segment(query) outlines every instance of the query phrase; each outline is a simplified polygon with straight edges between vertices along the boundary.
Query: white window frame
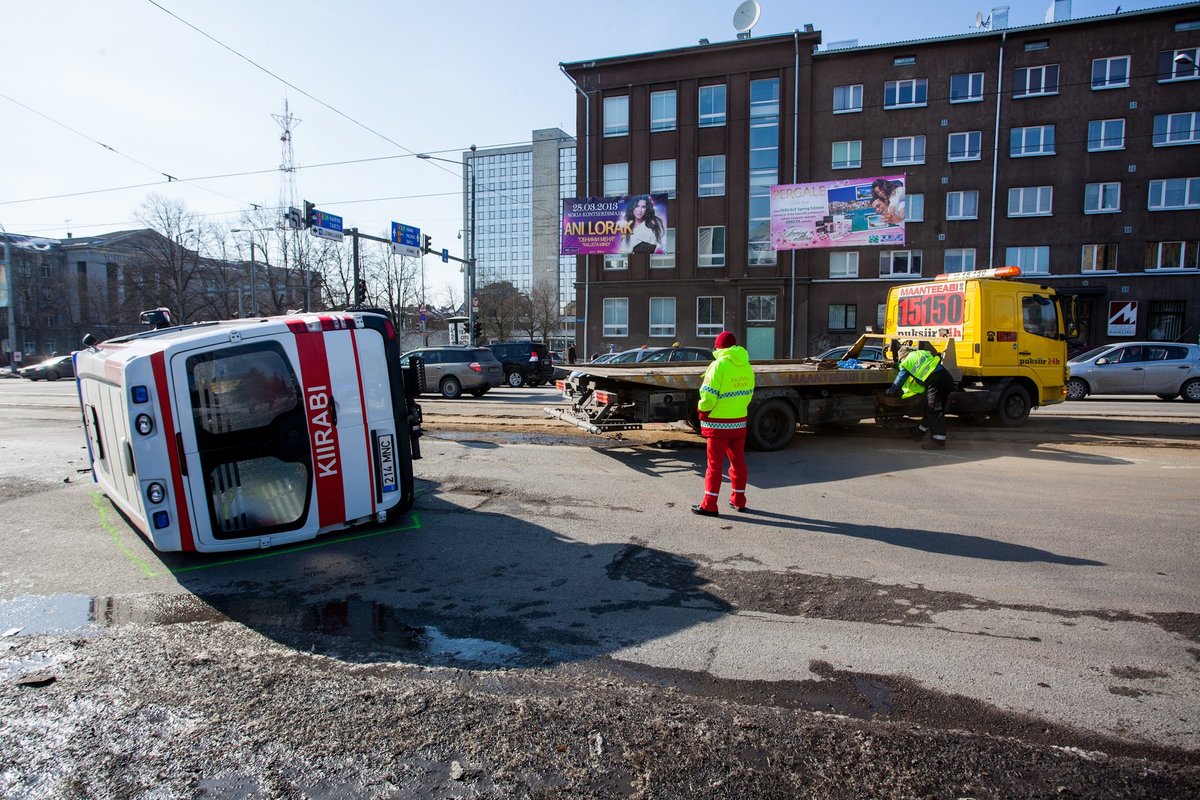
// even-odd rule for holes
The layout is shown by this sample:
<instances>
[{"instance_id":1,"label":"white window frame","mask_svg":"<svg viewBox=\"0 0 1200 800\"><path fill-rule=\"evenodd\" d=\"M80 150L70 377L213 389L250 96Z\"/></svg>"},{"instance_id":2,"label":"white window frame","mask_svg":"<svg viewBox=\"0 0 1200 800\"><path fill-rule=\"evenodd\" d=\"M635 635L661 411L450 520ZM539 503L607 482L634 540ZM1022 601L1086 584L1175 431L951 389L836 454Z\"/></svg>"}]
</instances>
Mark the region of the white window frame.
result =
<instances>
[{"instance_id":1,"label":"white window frame","mask_svg":"<svg viewBox=\"0 0 1200 800\"><path fill-rule=\"evenodd\" d=\"M1189 177L1152 180L1149 185L1148 211L1166 211L1195 209L1200 208L1200 177ZM1171 185L1182 181L1183 204L1167 205L1167 195L1173 189Z\"/></svg>"},{"instance_id":2,"label":"white window frame","mask_svg":"<svg viewBox=\"0 0 1200 800\"><path fill-rule=\"evenodd\" d=\"M885 250L880 252L880 277L904 276L909 277L922 275L923 265L923 254L921 250L913 250ZM897 267L898 260L904 265L901 269Z\"/></svg>"},{"instance_id":3,"label":"white window frame","mask_svg":"<svg viewBox=\"0 0 1200 800\"><path fill-rule=\"evenodd\" d=\"M1010 129L1010 143L1009 158L1017 158L1051 156L1055 155L1055 124L1033 126L1017 127ZM1020 145L1014 144L1012 140L1016 135L1020 137L1021 141Z\"/></svg>"},{"instance_id":4,"label":"white window frame","mask_svg":"<svg viewBox=\"0 0 1200 800\"><path fill-rule=\"evenodd\" d=\"M602 305L602 336L613 338L625 338L629 336L629 297L617 297L615 298L604 298ZM624 320L623 325L620 320L622 307ZM612 322L610 323L610 311L612 312L611 316Z\"/></svg>"},{"instance_id":5,"label":"white window frame","mask_svg":"<svg viewBox=\"0 0 1200 800\"><path fill-rule=\"evenodd\" d=\"M649 261L649 265L651 269L669 268L674 268L676 264L676 229L669 226L666 230L664 238L663 249L667 251L663 254L651 254Z\"/></svg>"},{"instance_id":6,"label":"white window frame","mask_svg":"<svg viewBox=\"0 0 1200 800\"><path fill-rule=\"evenodd\" d=\"M1147 264L1147 270L1197 270L1197 249L1200 244L1194 240L1184 241L1174 240L1170 241L1152 242L1148 243L1154 250L1152 264ZM1163 251L1166 246L1177 246L1180 254L1180 264L1163 265ZM1187 264L1189 252L1192 256L1192 265Z\"/></svg>"},{"instance_id":7,"label":"white window frame","mask_svg":"<svg viewBox=\"0 0 1200 800\"><path fill-rule=\"evenodd\" d=\"M606 271L619 271L628 269L628 256L623 254L605 254L603 257L603 269Z\"/></svg>"},{"instance_id":8,"label":"white window frame","mask_svg":"<svg viewBox=\"0 0 1200 800\"><path fill-rule=\"evenodd\" d=\"M912 136L884 138L882 166L920 165L925 163L925 134ZM902 142L907 143L910 150L909 158L902 158L896 154ZM888 154L889 146L892 150L890 160Z\"/></svg>"},{"instance_id":9,"label":"white window frame","mask_svg":"<svg viewBox=\"0 0 1200 800\"><path fill-rule=\"evenodd\" d=\"M1053 203L1053 186L1035 186L1033 187L1014 187L1009 189L1008 208L1007 216L1011 218L1022 217L1051 216ZM1014 197L1017 198L1017 211L1013 211ZM1030 205L1032 199L1032 210L1027 210Z\"/></svg>"},{"instance_id":10,"label":"white window frame","mask_svg":"<svg viewBox=\"0 0 1200 800\"><path fill-rule=\"evenodd\" d=\"M1154 147L1167 147L1200 144L1200 111L1193 111L1154 115L1152 143ZM1177 120L1185 121L1188 128L1178 131L1172 131L1172 123ZM1159 133L1161 119L1163 132Z\"/></svg>"},{"instance_id":11,"label":"white window frame","mask_svg":"<svg viewBox=\"0 0 1200 800\"><path fill-rule=\"evenodd\" d=\"M948 274L973 271L976 263L976 248L947 248L944 254L944 272Z\"/></svg>"},{"instance_id":12,"label":"white window frame","mask_svg":"<svg viewBox=\"0 0 1200 800\"><path fill-rule=\"evenodd\" d=\"M946 193L946 213L945 217L946 221L965 220L978 220L979 190L962 190Z\"/></svg>"},{"instance_id":13,"label":"white window frame","mask_svg":"<svg viewBox=\"0 0 1200 800\"><path fill-rule=\"evenodd\" d=\"M1171 66L1171 73L1168 78L1158 78L1158 83L1165 83L1200 79L1200 47L1193 47L1189 48L1180 48L1172 50L1169 62ZM1187 55L1191 60L1190 71L1185 62L1175 60L1181 55Z\"/></svg>"},{"instance_id":14,"label":"white window frame","mask_svg":"<svg viewBox=\"0 0 1200 800\"><path fill-rule=\"evenodd\" d=\"M827 307L827 331L844 331L857 330L857 304L851 303L830 303ZM835 327L835 309L840 309L840 317L841 325Z\"/></svg>"},{"instance_id":15,"label":"white window frame","mask_svg":"<svg viewBox=\"0 0 1200 800\"><path fill-rule=\"evenodd\" d=\"M1007 247L1005 253L1005 264L1019 266L1023 275L1044 275L1049 274L1049 255L1050 249L1048 245L1033 245L1035 246Z\"/></svg>"},{"instance_id":16,"label":"white window frame","mask_svg":"<svg viewBox=\"0 0 1200 800\"><path fill-rule=\"evenodd\" d=\"M726 263L726 257L727 239L725 233L725 226L699 226L697 230L697 266L701 268L723 268ZM716 238L715 233L720 230L720 238L721 250L717 253L714 243Z\"/></svg>"},{"instance_id":17,"label":"white window frame","mask_svg":"<svg viewBox=\"0 0 1200 800\"><path fill-rule=\"evenodd\" d=\"M650 132L658 132L675 130L677 126L677 112L678 106L676 89L650 92ZM664 101L669 98L670 110L668 115L663 108L661 115L656 106L656 100Z\"/></svg>"},{"instance_id":18,"label":"white window frame","mask_svg":"<svg viewBox=\"0 0 1200 800\"><path fill-rule=\"evenodd\" d=\"M675 159L660 159L650 161L650 194L665 194L670 198L676 198L677 170L677 164Z\"/></svg>"},{"instance_id":19,"label":"white window frame","mask_svg":"<svg viewBox=\"0 0 1200 800\"><path fill-rule=\"evenodd\" d=\"M854 169L861 168L862 162L861 158L862 144L861 139L832 142L832 169ZM845 157L839 161L839 148L845 151Z\"/></svg>"},{"instance_id":20,"label":"white window frame","mask_svg":"<svg viewBox=\"0 0 1200 800\"><path fill-rule=\"evenodd\" d=\"M1085 184L1084 214L1103 214L1120 212L1121 182L1095 182Z\"/></svg>"},{"instance_id":21,"label":"white window frame","mask_svg":"<svg viewBox=\"0 0 1200 800\"><path fill-rule=\"evenodd\" d=\"M884 90L885 100L884 106L885 110L923 107L927 106L927 79L923 78L905 79L885 82ZM887 98L889 91L894 93L894 103L888 104ZM907 102L902 99L906 92L911 97ZM916 99L923 95L922 99Z\"/></svg>"},{"instance_id":22,"label":"white window frame","mask_svg":"<svg viewBox=\"0 0 1200 800\"><path fill-rule=\"evenodd\" d=\"M629 96L624 94L619 96L605 97L603 101L603 118L602 129L604 138L627 136L629 132ZM623 121L615 121L623 115ZM624 113L617 113L618 109L622 109ZM610 118L614 120L610 124Z\"/></svg>"},{"instance_id":23,"label":"white window frame","mask_svg":"<svg viewBox=\"0 0 1200 800\"><path fill-rule=\"evenodd\" d=\"M778 294L763 294L761 295L747 295L746 310L746 322L751 323L773 323L777 321ZM769 314L761 311L769 309Z\"/></svg>"},{"instance_id":24,"label":"white window frame","mask_svg":"<svg viewBox=\"0 0 1200 800\"><path fill-rule=\"evenodd\" d=\"M1130 71L1131 57L1128 55L1099 58L1092 60L1091 87L1093 91L1098 91L1119 88L1127 88L1130 84ZM1113 64L1123 63L1124 71L1124 78L1116 80L1111 79ZM1104 73L1103 78L1097 83L1097 70L1102 66Z\"/></svg>"},{"instance_id":25,"label":"white window frame","mask_svg":"<svg viewBox=\"0 0 1200 800\"><path fill-rule=\"evenodd\" d=\"M725 302L725 296L698 296L696 303L696 334L698 338L715 338L724 330ZM719 301L718 322L701 322L701 301Z\"/></svg>"},{"instance_id":26,"label":"white window frame","mask_svg":"<svg viewBox=\"0 0 1200 800\"><path fill-rule=\"evenodd\" d=\"M726 126L727 108L727 88L725 83L701 85L698 90L698 127L722 127ZM714 90L720 88L721 108L720 112L713 111L703 112L705 90ZM714 97L717 92L713 91Z\"/></svg>"},{"instance_id":27,"label":"white window frame","mask_svg":"<svg viewBox=\"0 0 1200 800\"><path fill-rule=\"evenodd\" d=\"M984 72L974 72L950 75L950 104L977 102L983 102ZM955 79L965 78L968 85L966 95L958 98L954 98L954 89ZM979 84L976 89L976 80Z\"/></svg>"},{"instance_id":28,"label":"white window frame","mask_svg":"<svg viewBox=\"0 0 1200 800\"><path fill-rule=\"evenodd\" d=\"M726 187L726 159L724 154L719 155L699 156L697 164L697 191L699 197L725 196ZM719 182L713 181L708 183L704 182L706 162L710 162L714 165L719 164L719 170L714 166L707 171L714 177L719 173L720 177Z\"/></svg>"},{"instance_id":29,"label":"white window frame","mask_svg":"<svg viewBox=\"0 0 1200 800\"><path fill-rule=\"evenodd\" d=\"M857 278L859 273L859 251L831 251L829 255L829 278L837 279Z\"/></svg>"},{"instance_id":30,"label":"white window frame","mask_svg":"<svg viewBox=\"0 0 1200 800\"><path fill-rule=\"evenodd\" d=\"M1015 85L1022 83L1015 76L1024 74L1024 89L1019 93L1014 89L1013 99L1048 96L1059 94L1059 83L1060 77L1058 64L1048 64L1044 65L1019 68L1015 70L1014 77ZM1039 87L1037 91L1031 91L1030 86L1034 83L1031 79L1035 74L1039 76L1038 81ZM1053 69L1053 89L1047 89L1047 76Z\"/></svg>"},{"instance_id":31,"label":"white window frame","mask_svg":"<svg viewBox=\"0 0 1200 800\"><path fill-rule=\"evenodd\" d=\"M1090 120L1088 124L1087 143L1087 151L1096 152L1125 149L1125 118L1120 118ZM1116 144L1106 144L1116 138L1108 133L1109 128L1119 126L1120 132L1119 139ZM1099 138L1093 138L1092 132L1093 126L1099 126Z\"/></svg>"},{"instance_id":32,"label":"white window frame","mask_svg":"<svg viewBox=\"0 0 1200 800\"><path fill-rule=\"evenodd\" d=\"M676 335L677 314L676 309L676 297L650 297L648 301L648 337L670 338L674 339ZM659 306L659 311L669 310L670 323L663 322L655 323L655 310L656 302Z\"/></svg>"},{"instance_id":33,"label":"white window frame","mask_svg":"<svg viewBox=\"0 0 1200 800\"><path fill-rule=\"evenodd\" d=\"M603 191L605 196L610 197L629 195L629 162L614 162L603 164Z\"/></svg>"},{"instance_id":34,"label":"white window frame","mask_svg":"<svg viewBox=\"0 0 1200 800\"><path fill-rule=\"evenodd\" d=\"M982 131L963 131L950 133L948 137L948 143L947 158L948 162L979 161L982 157ZM965 147L958 148L965 154L955 156L955 139L965 139Z\"/></svg>"},{"instance_id":35,"label":"white window frame","mask_svg":"<svg viewBox=\"0 0 1200 800\"><path fill-rule=\"evenodd\" d=\"M906 194L905 207L906 215L905 224L914 223L919 223L924 221L924 193L916 193L914 194Z\"/></svg>"},{"instance_id":36,"label":"white window frame","mask_svg":"<svg viewBox=\"0 0 1200 800\"><path fill-rule=\"evenodd\" d=\"M835 86L833 96L833 114L861 113L863 109L863 84L858 84L851 85ZM839 106L839 93L845 102Z\"/></svg>"},{"instance_id":37,"label":"white window frame","mask_svg":"<svg viewBox=\"0 0 1200 800\"><path fill-rule=\"evenodd\" d=\"M1083 245L1081 249L1081 264L1080 269L1081 273L1117 273L1117 263L1118 243L1092 243ZM1111 252L1111 262L1112 266L1101 267L1097 265L1101 259L1097 257L1102 254L1107 255ZM1113 248L1110 252L1107 248Z\"/></svg>"}]
</instances>

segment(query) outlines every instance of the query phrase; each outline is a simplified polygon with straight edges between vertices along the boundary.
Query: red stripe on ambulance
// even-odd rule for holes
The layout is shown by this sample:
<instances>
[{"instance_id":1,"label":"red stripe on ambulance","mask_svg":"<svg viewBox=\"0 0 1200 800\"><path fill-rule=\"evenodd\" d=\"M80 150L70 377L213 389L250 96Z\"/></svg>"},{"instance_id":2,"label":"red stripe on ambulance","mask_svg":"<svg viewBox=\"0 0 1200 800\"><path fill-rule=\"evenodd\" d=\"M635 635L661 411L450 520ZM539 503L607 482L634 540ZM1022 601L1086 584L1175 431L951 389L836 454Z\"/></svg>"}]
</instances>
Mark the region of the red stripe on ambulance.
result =
<instances>
[{"instance_id":1,"label":"red stripe on ambulance","mask_svg":"<svg viewBox=\"0 0 1200 800\"><path fill-rule=\"evenodd\" d=\"M163 432L170 434L167 449L172 476L173 496L180 534L180 543L182 552L195 552L195 546L182 473L183 469L180 460L180 454L174 444L174 438L177 431L174 424L171 399L165 364L165 356L163 352L151 353L151 360L159 411L162 417Z\"/></svg>"},{"instance_id":2,"label":"red stripe on ambulance","mask_svg":"<svg viewBox=\"0 0 1200 800\"><path fill-rule=\"evenodd\" d=\"M309 333L301 322L299 325L288 324L296 335L296 344L299 357L309 435L316 481L319 522L321 528L343 522L345 513L345 491L342 480L338 434L335 423L330 376L323 333Z\"/></svg>"}]
</instances>

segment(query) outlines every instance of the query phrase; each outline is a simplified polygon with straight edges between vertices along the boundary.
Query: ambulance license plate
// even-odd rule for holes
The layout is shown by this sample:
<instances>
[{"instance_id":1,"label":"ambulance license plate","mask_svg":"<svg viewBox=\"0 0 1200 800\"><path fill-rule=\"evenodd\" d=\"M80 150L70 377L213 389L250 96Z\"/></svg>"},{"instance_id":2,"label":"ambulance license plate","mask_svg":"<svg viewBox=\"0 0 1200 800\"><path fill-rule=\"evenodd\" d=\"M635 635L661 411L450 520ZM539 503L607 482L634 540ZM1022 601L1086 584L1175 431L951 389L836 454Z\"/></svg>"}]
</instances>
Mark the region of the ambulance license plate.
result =
<instances>
[{"instance_id":1,"label":"ambulance license plate","mask_svg":"<svg viewBox=\"0 0 1200 800\"><path fill-rule=\"evenodd\" d=\"M378 439L378 447L382 492L391 492L397 490L396 465L395 460L394 439L393 435L381 435Z\"/></svg>"}]
</instances>

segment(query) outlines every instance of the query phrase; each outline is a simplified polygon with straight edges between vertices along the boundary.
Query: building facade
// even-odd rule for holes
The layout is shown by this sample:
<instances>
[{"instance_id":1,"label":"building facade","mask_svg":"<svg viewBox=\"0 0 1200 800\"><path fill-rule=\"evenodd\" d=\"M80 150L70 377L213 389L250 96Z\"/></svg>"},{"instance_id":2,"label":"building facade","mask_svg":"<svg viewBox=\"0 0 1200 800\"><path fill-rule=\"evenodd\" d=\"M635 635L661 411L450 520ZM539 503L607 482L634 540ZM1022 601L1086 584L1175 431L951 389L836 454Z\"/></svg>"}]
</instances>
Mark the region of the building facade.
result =
<instances>
[{"instance_id":1,"label":"building facade","mask_svg":"<svg viewBox=\"0 0 1200 800\"><path fill-rule=\"evenodd\" d=\"M668 191L673 256L579 256L576 283L585 352L675 342L708 345L723 328L738 332L756 359L802 357L853 339L868 326L880 326L888 288L904 281L928 280L935 275L1016 263L1028 278L1077 298L1086 345L1110 342L1109 319L1135 320L1134 338L1195 341L1200 333L1200 99L1200 2L1164 8L1011 28L995 8L991 28L959 36L873 46L820 47L820 33L812 30L562 65L578 90L579 197ZM904 245L774 251L769 241L771 185L900 175L907 186Z\"/></svg>"}]
</instances>

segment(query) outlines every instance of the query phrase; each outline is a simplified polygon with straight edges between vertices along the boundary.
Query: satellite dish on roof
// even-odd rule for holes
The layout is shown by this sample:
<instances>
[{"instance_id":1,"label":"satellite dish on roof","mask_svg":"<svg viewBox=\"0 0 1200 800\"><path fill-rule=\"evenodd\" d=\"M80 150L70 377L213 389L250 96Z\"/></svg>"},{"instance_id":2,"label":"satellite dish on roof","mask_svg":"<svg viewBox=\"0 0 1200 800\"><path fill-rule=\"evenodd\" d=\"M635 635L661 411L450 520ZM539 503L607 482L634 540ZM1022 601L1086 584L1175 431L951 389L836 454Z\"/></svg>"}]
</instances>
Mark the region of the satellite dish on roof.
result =
<instances>
[{"instance_id":1,"label":"satellite dish on roof","mask_svg":"<svg viewBox=\"0 0 1200 800\"><path fill-rule=\"evenodd\" d=\"M736 8L733 20L733 24L736 30L740 33L744 33L750 31L759 20L761 13L761 8L758 0L745 0Z\"/></svg>"}]
</instances>

